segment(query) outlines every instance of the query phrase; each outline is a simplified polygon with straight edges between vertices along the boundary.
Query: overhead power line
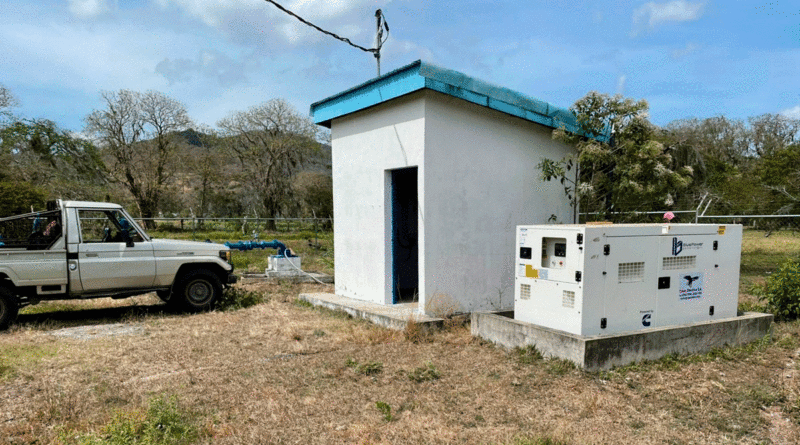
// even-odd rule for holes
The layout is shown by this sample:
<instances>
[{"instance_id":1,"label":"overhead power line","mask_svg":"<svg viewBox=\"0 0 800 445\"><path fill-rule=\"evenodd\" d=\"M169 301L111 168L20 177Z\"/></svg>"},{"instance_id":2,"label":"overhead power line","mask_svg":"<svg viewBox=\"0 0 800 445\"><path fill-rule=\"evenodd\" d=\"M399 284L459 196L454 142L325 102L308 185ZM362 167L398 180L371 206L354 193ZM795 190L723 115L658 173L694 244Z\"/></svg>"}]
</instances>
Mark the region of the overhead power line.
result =
<instances>
[{"instance_id":1,"label":"overhead power line","mask_svg":"<svg viewBox=\"0 0 800 445\"><path fill-rule=\"evenodd\" d=\"M301 17L273 0L264 0L272 4L285 13L292 16L304 24L313 28L320 32L330 36L362 51L374 54L378 62L378 75L380 75L380 51L383 45L388 39L389 31L389 27L381 10L379 8L376 12L377 29L376 48L367 48L354 43L350 39L340 36L335 33L325 30ZM383 27L386 31L386 36L383 35Z\"/></svg>"}]
</instances>

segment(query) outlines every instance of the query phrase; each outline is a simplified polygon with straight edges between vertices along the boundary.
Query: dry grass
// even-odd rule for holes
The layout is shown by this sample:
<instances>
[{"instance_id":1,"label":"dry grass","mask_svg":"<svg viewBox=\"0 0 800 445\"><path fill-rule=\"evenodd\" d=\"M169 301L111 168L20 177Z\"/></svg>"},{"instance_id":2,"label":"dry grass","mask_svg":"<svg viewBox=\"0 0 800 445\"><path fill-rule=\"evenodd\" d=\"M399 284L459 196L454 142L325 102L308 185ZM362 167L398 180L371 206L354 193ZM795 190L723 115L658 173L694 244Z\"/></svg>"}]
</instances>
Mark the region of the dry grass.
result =
<instances>
[{"instance_id":1,"label":"dry grass","mask_svg":"<svg viewBox=\"0 0 800 445\"><path fill-rule=\"evenodd\" d=\"M118 418L141 419L154 397L173 397L199 433L198 443L229 444L279 443L342 444L464 443L475 444L620 444L761 443L788 444L800 441L800 322L776 324L775 337L744 347L684 358L669 357L657 362L633 365L607 373L587 374L560 360L544 359L533 350L505 351L470 336L468 325L456 322L420 342L415 331L396 332L296 302L297 293L325 291L323 286L282 283L244 282L241 287L270 294L268 302L244 310L186 315L164 313L155 297L71 304L50 314L27 313L0 341L0 443L19 444L78 443L76 438L101 437ZM141 333L83 340L53 336L55 330L70 326L122 322L144 327Z\"/></svg>"}]
</instances>

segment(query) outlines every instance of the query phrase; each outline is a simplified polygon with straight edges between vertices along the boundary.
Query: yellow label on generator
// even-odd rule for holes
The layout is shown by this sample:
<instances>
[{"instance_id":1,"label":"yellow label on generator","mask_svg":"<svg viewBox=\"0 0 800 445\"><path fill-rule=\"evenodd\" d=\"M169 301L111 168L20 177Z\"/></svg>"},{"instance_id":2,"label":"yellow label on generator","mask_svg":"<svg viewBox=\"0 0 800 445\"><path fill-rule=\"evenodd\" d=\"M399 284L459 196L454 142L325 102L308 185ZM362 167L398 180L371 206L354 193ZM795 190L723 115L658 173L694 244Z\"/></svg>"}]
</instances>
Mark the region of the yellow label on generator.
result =
<instances>
[{"instance_id":1,"label":"yellow label on generator","mask_svg":"<svg viewBox=\"0 0 800 445\"><path fill-rule=\"evenodd\" d=\"M534 269L532 265L528 264L525 269L525 276L529 278L539 278L539 271L538 269Z\"/></svg>"},{"instance_id":2,"label":"yellow label on generator","mask_svg":"<svg viewBox=\"0 0 800 445\"><path fill-rule=\"evenodd\" d=\"M719 226L718 229L718 235L724 235L726 230L726 226Z\"/></svg>"}]
</instances>

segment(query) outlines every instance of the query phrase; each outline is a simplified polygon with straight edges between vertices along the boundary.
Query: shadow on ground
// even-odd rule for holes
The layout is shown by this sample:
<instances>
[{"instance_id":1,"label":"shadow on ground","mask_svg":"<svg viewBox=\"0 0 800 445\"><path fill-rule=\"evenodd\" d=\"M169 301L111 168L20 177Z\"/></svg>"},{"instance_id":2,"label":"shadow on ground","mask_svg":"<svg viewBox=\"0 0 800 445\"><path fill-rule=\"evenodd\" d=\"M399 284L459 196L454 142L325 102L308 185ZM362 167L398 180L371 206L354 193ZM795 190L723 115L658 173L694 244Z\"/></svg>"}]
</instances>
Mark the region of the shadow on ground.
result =
<instances>
[{"instance_id":1,"label":"shadow on ground","mask_svg":"<svg viewBox=\"0 0 800 445\"><path fill-rule=\"evenodd\" d=\"M165 304L152 304L148 305L140 305L100 308L60 309L49 312L31 313L20 313L15 323L19 327L46 327L46 329L58 329L62 328L89 325L99 325L117 323L126 323L136 321L142 321L147 318L176 315L175 311L170 311Z\"/></svg>"}]
</instances>

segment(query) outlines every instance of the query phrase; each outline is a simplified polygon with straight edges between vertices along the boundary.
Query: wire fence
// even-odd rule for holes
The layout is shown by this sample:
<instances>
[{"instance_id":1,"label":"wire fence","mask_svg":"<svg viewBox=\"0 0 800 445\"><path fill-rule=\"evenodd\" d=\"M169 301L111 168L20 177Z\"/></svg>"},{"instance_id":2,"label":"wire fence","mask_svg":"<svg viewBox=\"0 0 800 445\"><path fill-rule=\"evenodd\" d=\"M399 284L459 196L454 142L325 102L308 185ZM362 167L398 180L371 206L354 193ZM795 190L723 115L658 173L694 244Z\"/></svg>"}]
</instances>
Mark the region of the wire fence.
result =
<instances>
[{"instance_id":1,"label":"wire fence","mask_svg":"<svg viewBox=\"0 0 800 445\"><path fill-rule=\"evenodd\" d=\"M733 214L719 215L706 215L697 210L671 210L675 218L670 222L677 223L736 223L751 228L765 230L792 229L790 230L800 230L800 214L782 214L760 215ZM600 217L614 222L641 223L664 222L663 215L669 211L654 211L650 212L634 212L614 214L592 213L580 213L581 222L592 221L592 217Z\"/></svg>"},{"instance_id":2,"label":"wire fence","mask_svg":"<svg viewBox=\"0 0 800 445\"><path fill-rule=\"evenodd\" d=\"M160 217L158 218L137 218L138 222L144 226L159 231L213 231L240 232L244 235L263 232L280 232L287 233L308 231L313 232L329 232L333 230L333 218L315 218L311 217L299 218L274 218L226 217Z\"/></svg>"}]
</instances>

